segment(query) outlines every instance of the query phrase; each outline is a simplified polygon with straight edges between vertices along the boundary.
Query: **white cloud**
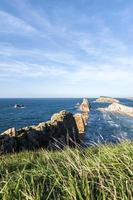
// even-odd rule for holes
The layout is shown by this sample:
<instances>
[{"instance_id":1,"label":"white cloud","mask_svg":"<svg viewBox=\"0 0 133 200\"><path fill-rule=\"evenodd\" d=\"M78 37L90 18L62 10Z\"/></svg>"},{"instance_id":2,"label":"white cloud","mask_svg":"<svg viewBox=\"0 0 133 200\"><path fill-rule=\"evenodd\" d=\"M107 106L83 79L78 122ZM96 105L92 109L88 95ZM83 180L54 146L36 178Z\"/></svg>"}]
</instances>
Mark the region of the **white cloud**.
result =
<instances>
[{"instance_id":1,"label":"white cloud","mask_svg":"<svg viewBox=\"0 0 133 200\"><path fill-rule=\"evenodd\" d=\"M132 74L133 76L133 69L128 69L130 70L124 69L122 69L118 66L111 66L101 65L103 66L99 66L83 67L78 70L74 73L72 77L72 81L76 83L80 82L93 81L99 81L108 83L112 81L124 82L122 84L126 81L127 82L133 83Z\"/></svg>"},{"instance_id":2,"label":"white cloud","mask_svg":"<svg viewBox=\"0 0 133 200\"><path fill-rule=\"evenodd\" d=\"M64 75L67 73L65 69L55 68L56 67L41 65L37 64L33 64L24 62L13 61L11 62L1 62L0 65L0 78L10 78L12 79L14 77L18 78L21 77L34 77L36 78L41 77L45 77L54 76L52 77Z\"/></svg>"},{"instance_id":3,"label":"white cloud","mask_svg":"<svg viewBox=\"0 0 133 200\"><path fill-rule=\"evenodd\" d=\"M29 33L36 33L37 31L36 29L29 24L26 23L26 22L19 18L14 16L13 15L1 10L0 11L0 32L9 33L7 34L12 33L20 34Z\"/></svg>"},{"instance_id":4,"label":"white cloud","mask_svg":"<svg viewBox=\"0 0 133 200\"><path fill-rule=\"evenodd\" d=\"M133 83L132 74L133 76L133 69L131 68L127 70L126 68L121 68L120 66L108 65L97 65L99 66L93 65L83 66L79 66L72 71L67 68L65 69L57 66L57 67L49 65L44 65L34 64L23 62L17 62L13 61L11 62L1 62L0 65L0 79L3 78L12 79L14 76L15 78L26 77L37 78L42 77L51 78L52 76L53 80L56 77L60 78L65 84L69 83L70 84L83 84L86 82L94 81L109 82L113 81L122 82L122 85L126 80L126 82Z\"/></svg>"},{"instance_id":5,"label":"white cloud","mask_svg":"<svg viewBox=\"0 0 133 200\"><path fill-rule=\"evenodd\" d=\"M21 60L27 58L32 58L34 62L38 62L35 60L39 60L39 59L44 62L48 61L51 62L55 63L56 65L58 64L63 65L72 66L76 67L78 65L83 64L83 61L79 60L79 57L78 59L75 53L72 53L67 50L61 51L60 51L45 49L39 49L35 48L31 49L24 49L12 46L12 45L4 43L0 43L0 56L1 56L7 59L8 58L13 60L19 58L21 58Z\"/></svg>"}]
</instances>

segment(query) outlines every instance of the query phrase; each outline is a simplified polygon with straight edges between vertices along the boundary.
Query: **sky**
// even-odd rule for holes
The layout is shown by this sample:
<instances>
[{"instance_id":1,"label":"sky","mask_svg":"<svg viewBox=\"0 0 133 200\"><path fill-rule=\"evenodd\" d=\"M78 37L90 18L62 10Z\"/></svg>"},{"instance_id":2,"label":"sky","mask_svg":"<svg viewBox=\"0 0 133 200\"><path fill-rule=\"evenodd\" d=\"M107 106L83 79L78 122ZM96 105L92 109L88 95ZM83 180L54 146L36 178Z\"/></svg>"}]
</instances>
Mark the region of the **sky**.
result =
<instances>
[{"instance_id":1,"label":"sky","mask_svg":"<svg viewBox=\"0 0 133 200\"><path fill-rule=\"evenodd\" d=\"M47 97L97 97L101 95L116 97L133 97L133 6L133 0L0 0L0 97L4 98L25 97Z\"/></svg>"}]
</instances>

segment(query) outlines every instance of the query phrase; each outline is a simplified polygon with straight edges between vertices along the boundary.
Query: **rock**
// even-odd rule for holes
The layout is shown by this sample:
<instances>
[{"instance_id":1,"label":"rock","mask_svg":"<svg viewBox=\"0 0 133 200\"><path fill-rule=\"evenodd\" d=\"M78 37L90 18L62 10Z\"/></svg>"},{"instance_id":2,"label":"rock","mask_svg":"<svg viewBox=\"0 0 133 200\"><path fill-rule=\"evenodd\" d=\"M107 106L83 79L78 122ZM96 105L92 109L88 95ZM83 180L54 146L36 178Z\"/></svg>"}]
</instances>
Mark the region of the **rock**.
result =
<instances>
[{"instance_id":1,"label":"rock","mask_svg":"<svg viewBox=\"0 0 133 200\"><path fill-rule=\"evenodd\" d=\"M125 98L132 101L133 99L133 97L127 97L129 98Z\"/></svg>"},{"instance_id":2,"label":"rock","mask_svg":"<svg viewBox=\"0 0 133 200\"><path fill-rule=\"evenodd\" d=\"M53 114L51 118L51 123L54 123L58 121L63 121L63 120L66 114L67 116L68 112L64 110L62 111L61 111L58 113Z\"/></svg>"},{"instance_id":3,"label":"rock","mask_svg":"<svg viewBox=\"0 0 133 200\"><path fill-rule=\"evenodd\" d=\"M38 126L41 127L45 127L46 126L46 122L41 122L41 124L40 122Z\"/></svg>"},{"instance_id":4,"label":"rock","mask_svg":"<svg viewBox=\"0 0 133 200\"><path fill-rule=\"evenodd\" d=\"M87 124L88 119L89 115L88 117L88 113L90 110L90 105L88 101L88 99L84 98L82 102L79 107L82 112L83 113L78 113L74 115L74 116L76 123L79 133L80 134L85 133L85 129Z\"/></svg>"},{"instance_id":5,"label":"rock","mask_svg":"<svg viewBox=\"0 0 133 200\"><path fill-rule=\"evenodd\" d=\"M100 98L96 99L96 102L101 103L119 103L119 100L109 97L101 96Z\"/></svg>"},{"instance_id":6,"label":"rock","mask_svg":"<svg viewBox=\"0 0 133 200\"><path fill-rule=\"evenodd\" d=\"M76 142L78 139L78 131L76 123L73 115L72 114L72 113L65 111L61 111L61 112L54 114L51 118L51 125L53 125L53 126L56 130L53 135L56 139L60 138L60 136L63 136L65 138L66 144L69 140L70 143Z\"/></svg>"},{"instance_id":7,"label":"rock","mask_svg":"<svg viewBox=\"0 0 133 200\"><path fill-rule=\"evenodd\" d=\"M11 136L16 136L16 129L15 128L11 128L7 130L0 135L7 135L13 137Z\"/></svg>"},{"instance_id":8,"label":"rock","mask_svg":"<svg viewBox=\"0 0 133 200\"><path fill-rule=\"evenodd\" d=\"M16 147L17 143L16 140L17 142L16 137L10 137L5 135L2 140L0 138L0 155L2 155L4 153L11 153L16 152Z\"/></svg>"},{"instance_id":9,"label":"rock","mask_svg":"<svg viewBox=\"0 0 133 200\"><path fill-rule=\"evenodd\" d=\"M82 114L80 113L75 114L74 116L78 130L79 134L81 134L85 133L85 119L84 119Z\"/></svg>"},{"instance_id":10,"label":"rock","mask_svg":"<svg viewBox=\"0 0 133 200\"><path fill-rule=\"evenodd\" d=\"M82 103L81 103L80 107L79 107L82 112L89 112L90 110L90 105L88 101L88 99L84 98Z\"/></svg>"},{"instance_id":11,"label":"rock","mask_svg":"<svg viewBox=\"0 0 133 200\"><path fill-rule=\"evenodd\" d=\"M85 129L85 116L78 116L80 117L75 119L75 118L72 113L65 111L61 111L61 112L54 114L49 121L40 123L39 124L35 126L25 127L16 131L15 127L6 131L2 134L0 136L0 154L8 153L17 152L24 150L33 150L39 148L46 148L51 149L52 147L55 148L63 148L65 145L74 146L79 142L79 132L83 132Z\"/></svg>"},{"instance_id":12,"label":"rock","mask_svg":"<svg viewBox=\"0 0 133 200\"><path fill-rule=\"evenodd\" d=\"M82 115L85 125L86 127L87 125L88 120L89 116L88 113L84 112L83 111Z\"/></svg>"},{"instance_id":13,"label":"rock","mask_svg":"<svg viewBox=\"0 0 133 200\"><path fill-rule=\"evenodd\" d=\"M104 112L112 112L120 114L127 115L131 117L133 117L133 107L129 107L118 103L114 103L110 105L106 108L100 108L97 110Z\"/></svg>"}]
</instances>

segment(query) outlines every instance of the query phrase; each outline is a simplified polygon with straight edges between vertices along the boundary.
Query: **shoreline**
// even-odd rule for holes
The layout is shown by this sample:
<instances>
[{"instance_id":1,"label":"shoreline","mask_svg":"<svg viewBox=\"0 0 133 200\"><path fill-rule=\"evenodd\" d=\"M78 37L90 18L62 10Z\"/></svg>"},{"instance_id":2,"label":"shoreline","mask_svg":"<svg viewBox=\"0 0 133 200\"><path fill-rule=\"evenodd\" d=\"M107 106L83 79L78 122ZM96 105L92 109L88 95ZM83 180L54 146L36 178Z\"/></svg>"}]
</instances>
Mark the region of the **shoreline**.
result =
<instances>
[{"instance_id":1,"label":"shoreline","mask_svg":"<svg viewBox=\"0 0 133 200\"><path fill-rule=\"evenodd\" d=\"M77 113L73 115L71 112L68 112L64 110L59 112L52 115L50 120L46 121L47 122L42 122L37 125L26 127L16 130L16 128L11 128L0 134L0 154L10 153L23 151L24 150L30 150L42 148L50 149L63 148L67 145L74 147L76 144L80 143L80 135L84 134L86 129L88 118L89 108L90 110L88 100L84 99L83 100L83 101L80 105L80 107L81 113Z\"/></svg>"}]
</instances>

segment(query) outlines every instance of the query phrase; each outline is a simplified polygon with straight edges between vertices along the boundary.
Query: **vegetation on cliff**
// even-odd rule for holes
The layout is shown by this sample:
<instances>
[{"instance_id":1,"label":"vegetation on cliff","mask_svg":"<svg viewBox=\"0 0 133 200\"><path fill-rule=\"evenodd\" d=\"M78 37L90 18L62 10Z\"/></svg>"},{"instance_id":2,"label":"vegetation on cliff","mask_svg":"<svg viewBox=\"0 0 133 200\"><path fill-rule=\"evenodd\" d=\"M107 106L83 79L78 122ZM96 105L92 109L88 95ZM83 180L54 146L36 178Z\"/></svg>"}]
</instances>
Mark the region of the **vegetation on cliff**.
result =
<instances>
[{"instance_id":1,"label":"vegetation on cliff","mask_svg":"<svg viewBox=\"0 0 133 200\"><path fill-rule=\"evenodd\" d=\"M56 200L78 200L87 200L91 199L104 200L120 199L127 200L132 199L133 191L133 143L128 141L115 145L112 144L108 145L101 145L84 149L79 148L73 149L67 148L60 151L49 152L45 150L31 151L27 151L16 154L1 156L0 163L0 199L7 200L20 200L18 199L35 200L47 199Z\"/></svg>"}]
</instances>

